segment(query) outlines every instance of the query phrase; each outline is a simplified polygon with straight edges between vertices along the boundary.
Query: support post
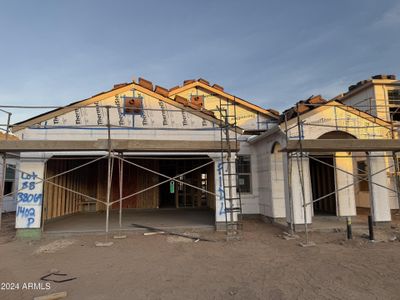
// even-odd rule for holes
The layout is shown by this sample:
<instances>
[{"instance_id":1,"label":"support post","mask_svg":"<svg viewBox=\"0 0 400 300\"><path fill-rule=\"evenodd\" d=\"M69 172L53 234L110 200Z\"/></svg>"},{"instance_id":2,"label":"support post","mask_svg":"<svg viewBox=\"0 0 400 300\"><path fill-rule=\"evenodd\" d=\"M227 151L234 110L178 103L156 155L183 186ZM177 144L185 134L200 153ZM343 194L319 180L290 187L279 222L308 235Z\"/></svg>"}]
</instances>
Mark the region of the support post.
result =
<instances>
[{"instance_id":1,"label":"support post","mask_svg":"<svg viewBox=\"0 0 400 300\"><path fill-rule=\"evenodd\" d=\"M373 219L373 223L387 222L391 222L390 202L389 187L389 180L386 173L382 172L378 174L374 174L379 170L386 168L386 160L382 157L376 157L375 154L381 154L378 152L367 153L368 161L368 171L370 203L371 207L371 212Z\"/></svg>"},{"instance_id":2,"label":"support post","mask_svg":"<svg viewBox=\"0 0 400 300\"><path fill-rule=\"evenodd\" d=\"M350 153L346 152L336 152L334 156L334 163L331 167L332 167L334 171L335 185L335 190L334 194L336 197L336 202L337 206L336 210L337 216L344 217L356 216L356 206L354 184L355 180L354 171L353 158ZM346 186L348 188L341 189Z\"/></svg>"},{"instance_id":3,"label":"support post","mask_svg":"<svg viewBox=\"0 0 400 300\"><path fill-rule=\"evenodd\" d=\"M15 222L15 227L17 230L16 237L27 238L32 238L34 239L40 237L41 231L41 226L44 182L44 173L45 159L42 154L38 154L37 159L32 157L28 157L22 153L20 163L20 167L18 170L18 195L19 195L16 209Z\"/></svg>"},{"instance_id":4,"label":"support post","mask_svg":"<svg viewBox=\"0 0 400 300\"><path fill-rule=\"evenodd\" d=\"M112 172L111 167L111 142L110 121L110 112L109 114L110 107L108 106L106 107L107 113L107 124L108 144L108 156L107 177L107 184L106 205L106 232L108 235L109 229L109 215L110 205L111 185L111 176Z\"/></svg>"}]
</instances>

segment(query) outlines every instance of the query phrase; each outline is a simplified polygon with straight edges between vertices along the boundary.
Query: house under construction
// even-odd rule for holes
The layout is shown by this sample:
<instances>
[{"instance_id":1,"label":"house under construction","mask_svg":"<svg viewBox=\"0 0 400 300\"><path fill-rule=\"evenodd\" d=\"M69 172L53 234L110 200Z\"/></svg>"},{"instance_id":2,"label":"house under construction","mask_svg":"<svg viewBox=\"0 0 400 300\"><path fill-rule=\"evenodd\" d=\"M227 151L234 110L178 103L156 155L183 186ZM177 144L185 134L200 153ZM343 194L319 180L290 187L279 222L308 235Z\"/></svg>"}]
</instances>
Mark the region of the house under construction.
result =
<instances>
[{"instance_id":1,"label":"house under construction","mask_svg":"<svg viewBox=\"0 0 400 300\"><path fill-rule=\"evenodd\" d=\"M55 107L50 111L10 126L14 137L1 142L0 150L3 155L3 174L7 173L5 160L16 162L7 164L15 175L14 189L8 189L3 200L13 195L16 202L16 226L21 234L34 235L44 231L61 231L70 232L128 230L135 224L158 227L177 227L211 228L226 230L228 236L237 236L240 230L242 215L256 215L268 220L287 223L294 230L308 224L319 214L350 217L365 209L372 214L375 222L391 222L391 209L399 209L397 153L400 149L396 126L390 116L383 118L371 106L367 109L348 104L353 94L346 94L329 101L317 96L301 101L281 114L271 109L267 110L228 93L220 86L202 79L185 81L183 85L168 90L139 77L138 82L119 84L108 91L63 107ZM400 82L393 77L386 78L390 83L390 96L400 90ZM373 78L363 84L369 85ZM372 106L378 102L370 101Z\"/></svg>"}]
</instances>

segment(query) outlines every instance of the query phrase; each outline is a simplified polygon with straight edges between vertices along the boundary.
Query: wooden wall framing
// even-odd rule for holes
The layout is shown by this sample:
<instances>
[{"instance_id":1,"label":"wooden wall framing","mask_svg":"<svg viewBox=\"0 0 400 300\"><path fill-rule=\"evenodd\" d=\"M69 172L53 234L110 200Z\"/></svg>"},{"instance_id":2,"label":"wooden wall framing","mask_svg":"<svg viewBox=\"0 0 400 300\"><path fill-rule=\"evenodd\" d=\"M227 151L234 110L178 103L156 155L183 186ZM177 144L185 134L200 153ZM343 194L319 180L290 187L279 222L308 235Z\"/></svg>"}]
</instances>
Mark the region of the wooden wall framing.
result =
<instances>
[{"instance_id":1,"label":"wooden wall framing","mask_svg":"<svg viewBox=\"0 0 400 300\"><path fill-rule=\"evenodd\" d=\"M56 184L106 202L107 176L107 159L105 158L76 170L50 180ZM43 215L44 221L84 211L104 211L106 208L104 204L56 186L46 182L44 186L44 208ZM123 170L123 196L129 195L158 183L166 179L128 163L124 161ZM155 209L159 207L160 191L159 186L126 199L122 203L122 209ZM67 157L69 158L54 158L47 161L46 166L46 178L48 178L86 163L91 159ZM183 180L187 181L188 177L192 184L201 187L201 173L207 173L207 189L215 192L214 175L214 165L212 164L194 172ZM189 205L185 207L200 207L200 197L207 197L207 207L215 209L215 196L208 194L204 196L199 190L185 186L186 193L190 193L190 197L195 200L196 205ZM119 199L119 160L114 159L111 194L110 202ZM179 174L205 163L205 160L184 161L170 161L176 166L175 175ZM132 159L131 161L152 170L160 172L160 161L155 159ZM111 209L119 209L119 202L111 205ZM177 207L179 207L177 199Z\"/></svg>"}]
</instances>

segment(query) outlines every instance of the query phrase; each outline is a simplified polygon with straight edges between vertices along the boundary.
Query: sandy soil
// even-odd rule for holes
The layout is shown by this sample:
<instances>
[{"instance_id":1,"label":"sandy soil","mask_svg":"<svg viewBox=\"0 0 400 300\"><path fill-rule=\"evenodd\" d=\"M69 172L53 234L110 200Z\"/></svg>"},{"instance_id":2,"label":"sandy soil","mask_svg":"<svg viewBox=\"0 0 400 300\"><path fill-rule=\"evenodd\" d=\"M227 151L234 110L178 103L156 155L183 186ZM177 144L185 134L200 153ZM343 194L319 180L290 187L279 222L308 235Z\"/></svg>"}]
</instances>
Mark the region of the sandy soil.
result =
<instances>
[{"instance_id":1,"label":"sandy soil","mask_svg":"<svg viewBox=\"0 0 400 300\"><path fill-rule=\"evenodd\" d=\"M344 232L320 233L311 233L311 239L317 246L304 248L298 245L304 239L300 233L300 239L286 240L281 237L283 229L253 220L245 223L242 241L224 242L220 233L208 233L206 237L220 240L216 242L189 242L185 239L156 235L129 234L126 239L113 240L114 244L110 247L95 247L95 241L105 241L105 236L83 236L48 238L31 242L11 239L12 231L3 232L0 241L0 281L17 283L40 282L40 277L52 270L57 270L77 279L63 283L51 283L51 289L46 291L28 290L0 291L0 299L30 299L34 296L63 291L68 291L68 299L272 299L400 299L400 245L399 241L372 243L361 237L364 232L357 232L354 240L346 241ZM396 227L389 234L381 232L381 236L395 236L399 233Z\"/></svg>"}]
</instances>

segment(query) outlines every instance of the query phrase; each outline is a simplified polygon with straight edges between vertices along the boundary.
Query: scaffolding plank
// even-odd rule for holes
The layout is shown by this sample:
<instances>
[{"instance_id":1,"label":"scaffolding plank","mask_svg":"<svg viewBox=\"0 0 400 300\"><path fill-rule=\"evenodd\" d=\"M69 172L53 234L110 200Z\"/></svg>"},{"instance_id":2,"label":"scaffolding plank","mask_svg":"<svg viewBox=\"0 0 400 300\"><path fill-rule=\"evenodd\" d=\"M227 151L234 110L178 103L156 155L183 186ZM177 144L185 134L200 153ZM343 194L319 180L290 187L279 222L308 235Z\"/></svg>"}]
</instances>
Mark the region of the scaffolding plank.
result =
<instances>
[{"instance_id":1,"label":"scaffolding plank","mask_svg":"<svg viewBox=\"0 0 400 300\"><path fill-rule=\"evenodd\" d=\"M289 140L286 148L282 149L281 152L298 152L302 148L304 152L341 152L345 151L347 152L386 151L393 151L395 152L400 151L400 140L390 139L363 139L365 140L357 139L307 139L301 141L301 146L299 140Z\"/></svg>"},{"instance_id":2,"label":"scaffolding plank","mask_svg":"<svg viewBox=\"0 0 400 300\"><path fill-rule=\"evenodd\" d=\"M111 147L114 151L145 152L145 151L154 152L221 152L221 141L206 141L184 140L119 140L113 139L111 142ZM45 152L68 151L108 151L108 140L95 140L91 141L73 140L21 140L17 141L0 141L0 152L34 152L41 151ZM235 142L230 142L230 147L232 151L237 151ZM227 143L224 143L224 150L228 150Z\"/></svg>"}]
</instances>

